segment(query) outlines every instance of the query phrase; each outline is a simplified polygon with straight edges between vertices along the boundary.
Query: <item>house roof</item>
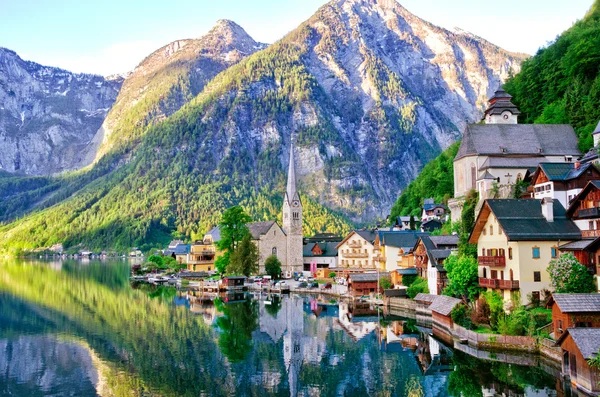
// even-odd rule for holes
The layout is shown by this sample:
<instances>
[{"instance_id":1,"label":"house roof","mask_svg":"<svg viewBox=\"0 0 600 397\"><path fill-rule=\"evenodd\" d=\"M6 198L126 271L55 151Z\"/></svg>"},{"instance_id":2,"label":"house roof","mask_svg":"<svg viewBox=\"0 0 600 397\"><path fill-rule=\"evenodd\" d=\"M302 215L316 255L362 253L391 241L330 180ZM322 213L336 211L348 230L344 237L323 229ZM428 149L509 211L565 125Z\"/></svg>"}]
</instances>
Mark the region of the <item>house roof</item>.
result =
<instances>
[{"instance_id":1,"label":"house roof","mask_svg":"<svg viewBox=\"0 0 600 397\"><path fill-rule=\"evenodd\" d=\"M334 257L338 255L338 250L337 248L338 242L328 241L330 242L323 242L309 243L303 246L303 257ZM313 249L317 244L323 253L322 255L313 255Z\"/></svg>"},{"instance_id":2,"label":"house roof","mask_svg":"<svg viewBox=\"0 0 600 397\"><path fill-rule=\"evenodd\" d=\"M580 200L586 196L590 190L600 190L600 181L596 180L591 180L593 181L589 181L579 194L573 199L569 207L566 212L567 216L572 219L575 211L578 207Z\"/></svg>"},{"instance_id":3,"label":"house roof","mask_svg":"<svg viewBox=\"0 0 600 397\"><path fill-rule=\"evenodd\" d=\"M562 343L566 338L567 334L571 336L575 344L585 359L591 359L596 357L600 348L600 328L568 328L560 337L557 342L558 345L562 345Z\"/></svg>"},{"instance_id":4,"label":"house roof","mask_svg":"<svg viewBox=\"0 0 600 397\"><path fill-rule=\"evenodd\" d=\"M559 246L559 249L563 251L575 251L592 250L600 245L600 237L594 239L584 239L572 242Z\"/></svg>"},{"instance_id":5,"label":"house roof","mask_svg":"<svg viewBox=\"0 0 600 397\"><path fill-rule=\"evenodd\" d=\"M569 125L533 124L473 124L467 126L455 160L472 155L482 155L507 157L524 155L538 157L550 155L570 155L579 156L578 141L574 129Z\"/></svg>"},{"instance_id":6,"label":"house roof","mask_svg":"<svg viewBox=\"0 0 600 397\"><path fill-rule=\"evenodd\" d=\"M442 263L440 263L442 259L446 259L452 254L452 250L448 247L455 248L448 244L454 241L454 236L421 236L415 245L414 249L416 248L420 241L422 241L427 253L428 258L432 262L432 266L436 268L440 272L446 272L446 271ZM432 237L438 237L441 239L432 239Z\"/></svg>"},{"instance_id":7,"label":"house roof","mask_svg":"<svg viewBox=\"0 0 600 397\"><path fill-rule=\"evenodd\" d=\"M274 221L267 221L263 222L255 222L247 224L247 226L251 234L253 239L257 240L261 238L259 237L266 234L276 222Z\"/></svg>"},{"instance_id":8,"label":"house roof","mask_svg":"<svg viewBox=\"0 0 600 397\"><path fill-rule=\"evenodd\" d=\"M166 250L165 249L164 255L168 256L169 255L173 254L178 255L184 255L190 252L190 245L188 244L177 244L174 248Z\"/></svg>"},{"instance_id":9,"label":"house roof","mask_svg":"<svg viewBox=\"0 0 600 397\"><path fill-rule=\"evenodd\" d=\"M600 133L600 122L599 122L596 127L593 133L592 133L593 135L596 134Z\"/></svg>"},{"instance_id":10,"label":"house roof","mask_svg":"<svg viewBox=\"0 0 600 397\"><path fill-rule=\"evenodd\" d=\"M305 239L308 242L317 242L330 241L339 242L343 240L343 238L335 234L331 233L318 233L313 236Z\"/></svg>"},{"instance_id":11,"label":"house roof","mask_svg":"<svg viewBox=\"0 0 600 397\"><path fill-rule=\"evenodd\" d=\"M435 202L433 198L429 198L424 200L423 209L427 211L432 210L439 207L442 208L446 209L447 208L444 204L440 204L436 203Z\"/></svg>"},{"instance_id":12,"label":"house roof","mask_svg":"<svg viewBox=\"0 0 600 397\"><path fill-rule=\"evenodd\" d=\"M555 293L551 297L563 313L580 313L584 312L593 313L600 313L600 294L561 294Z\"/></svg>"},{"instance_id":13,"label":"house roof","mask_svg":"<svg viewBox=\"0 0 600 397\"><path fill-rule=\"evenodd\" d=\"M221 235L219 226L215 226L207 233L206 234L206 235L210 235L212 238L213 242L217 242L220 241Z\"/></svg>"},{"instance_id":14,"label":"house roof","mask_svg":"<svg viewBox=\"0 0 600 397\"><path fill-rule=\"evenodd\" d=\"M540 163L535 173L532 177L533 181L542 170L549 181L566 181L578 178L582 174L593 166L593 163L581 164L577 169L575 163Z\"/></svg>"},{"instance_id":15,"label":"house roof","mask_svg":"<svg viewBox=\"0 0 600 397\"><path fill-rule=\"evenodd\" d=\"M375 282L379 279L380 280L385 277L389 277L391 273L387 272L381 272L377 273L365 273L351 274L349 275L351 282Z\"/></svg>"},{"instance_id":16,"label":"house roof","mask_svg":"<svg viewBox=\"0 0 600 397\"><path fill-rule=\"evenodd\" d=\"M476 243L491 212L495 216L509 241L521 241L576 240L581 239L581 231L572 220L567 219L565 209L557 199L553 199L553 207L554 221L550 222L543 216L541 200L531 199L487 199L484 204L476 220L475 227L469 239L470 243Z\"/></svg>"},{"instance_id":17,"label":"house roof","mask_svg":"<svg viewBox=\"0 0 600 397\"><path fill-rule=\"evenodd\" d=\"M417 275L417 269L415 268L400 268L396 270L397 273L401 275Z\"/></svg>"},{"instance_id":18,"label":"house roof","mask_svg":"<svg viewBox=\"0 0 600 397\"><path fill-rule=\"evenodd\" d=\"M421 232L411 230L409 231L400 231L380 232L380 240L383 245L393 247L401 248L405 248L405 250L411 251L420 237L429 234Z\"/></svg>"},{"instance_id":19,"label":"house roof","mask_svg":"<svg viewBox=\"0 0 600 397\"><path fill-rule=\"evenodd\" d=\"M444 247L447 246L457 247L459 242L459 236L457 235L441 235L439 236L430 236L430 239L434 245L438 248Z\"/></svg>"},{"instance_id":20,"label":"house roof","mask_svg":"<svg viewBox=\"0 0 600 397\"><path fill-rule=\"evenodd\" d=\"M434 311L442 315L446 316L450 315L451 312L454 307L462 301L452 297L441 295L439 295L432 303L429 308L430 308L432 312Z\"/></svg>"}]
</instances>

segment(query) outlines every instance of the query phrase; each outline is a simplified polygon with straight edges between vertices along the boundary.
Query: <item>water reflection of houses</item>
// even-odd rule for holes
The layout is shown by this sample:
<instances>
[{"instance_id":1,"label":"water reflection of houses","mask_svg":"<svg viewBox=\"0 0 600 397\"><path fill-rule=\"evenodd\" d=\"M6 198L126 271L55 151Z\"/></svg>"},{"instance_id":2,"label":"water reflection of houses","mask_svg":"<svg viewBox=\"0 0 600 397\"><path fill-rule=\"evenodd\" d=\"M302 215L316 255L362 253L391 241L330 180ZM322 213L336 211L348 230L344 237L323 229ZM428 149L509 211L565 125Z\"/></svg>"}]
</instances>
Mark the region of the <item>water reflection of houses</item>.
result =
<instances>
[{"instance_id":1,"label":"water reflection of houses","mask_svg":"<svg viewBox=\"0 0 600 397\"><path fill-rule=\"evenodd\" d=\"M346 302L340 302L339 307L339 313L337 323L354 341L358 341L376 330L379 324L378 319L378 313L377 309L365 303L355 302L348 303Z\"/></svg>"}]
</instances>

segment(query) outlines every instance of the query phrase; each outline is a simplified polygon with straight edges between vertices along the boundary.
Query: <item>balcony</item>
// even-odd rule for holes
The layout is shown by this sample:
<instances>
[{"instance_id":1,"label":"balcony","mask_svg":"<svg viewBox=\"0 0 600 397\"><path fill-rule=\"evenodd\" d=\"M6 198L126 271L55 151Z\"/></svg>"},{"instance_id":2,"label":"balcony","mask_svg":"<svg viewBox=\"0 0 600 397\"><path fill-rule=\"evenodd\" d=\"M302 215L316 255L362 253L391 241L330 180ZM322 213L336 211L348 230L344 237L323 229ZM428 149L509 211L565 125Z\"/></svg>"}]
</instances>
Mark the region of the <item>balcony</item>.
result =
<instances>
[{"instance_id":1,"label":"balcony","mask_svg":"<svg viewBox=\"0 0 600 397\"><path fill-rule=\"evenodd\" d=\"M348 242L348 247L353 248L361 248L362 246L360 242Z\"/></svg>"},{"instance_id":2,"label":"balcony","mask_svg":"<svg viewBox=\"0 0 600 397\"><path fill-rule=\"evenodd\" d=\"M582 230L582 236L584 239L587 238L593 238L600 237L600 230Z\"/></svg>"},{"instance_id":3,"label":"balcony","mask_svg":"<svg viewBox=\"0 0 600 397\"><path fill-rule=\"evenodd\" d=\"M372 259L374 259L374 261L382 262L386 262L386 257L380 256L376 256Z\"/></svg>"},{"instance_id":4,"label":"balcony","mask_svg":"<svg viewBox=\"0 0 600 397\"><path fill-rule=\"evenodd\" d=\"M600 207L595 207L591 208L579 209L578 213L578 217L581 218L596 218L600 217Z\"/></svg>"},{"instance_id":5,"label":"balcony","mask_svg":"<svg viewBox=\"0 0 600 397\"><path fill-rule=\"evenodd\" d=\"M343 253L342 256L346 258L368 258L369 254L367 253Z\"/></svg>"},{"instance_id":6,"label":"balcony","mask_svg":"<svg viewBox=\"0 0 600 397\"><path fill-rule=\"evenodd\" d=\"M505 267L506 265L506 257L504 256L480 256L477 258L479 266L500 267Z\"/></svg>"},{"instance_id":7,"label":"balcony","mask_svg":"<svg viewBox=\"0 0 600 397\"><path fill-rule=\"evenodd\" d=\"M501 289L515 290L519 289L519 281L511 280L503 280L483 278L479 277L479 286L484 288Z\"/></svg>"},{"instance_id":8,"label":"balcony","mask_svg":"<svg viewBox=\"0 0 600 397\"><path fill-rule=\"evenodd\" d=\"M498 288L498 283L500 280L495 279L479 278L479 286L485 288L491 288L495 289Z\"/></svg>"}]
</instances>

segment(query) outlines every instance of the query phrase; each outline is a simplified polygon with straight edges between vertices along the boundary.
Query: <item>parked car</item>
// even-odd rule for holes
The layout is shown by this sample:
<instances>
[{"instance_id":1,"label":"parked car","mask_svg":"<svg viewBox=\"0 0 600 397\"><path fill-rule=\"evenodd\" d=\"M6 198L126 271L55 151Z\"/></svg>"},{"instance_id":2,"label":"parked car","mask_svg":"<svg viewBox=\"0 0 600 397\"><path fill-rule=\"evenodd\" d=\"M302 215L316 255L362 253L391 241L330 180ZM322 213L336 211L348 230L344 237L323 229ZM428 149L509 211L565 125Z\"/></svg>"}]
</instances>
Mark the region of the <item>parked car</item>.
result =
<instances>
[{"instance_id":1,"label":"parked car","mask_svg":"<svg viewBox=\"0 0 600 397\"><path fill-rule=\"evenodd\" d=\"M298 281L302 282L306 282L307 281L305 277L301 276L303 277L299 277Z\"/></svg>"},{"instance_id":2,"label":"parked car","mask_svg":"<svg viewBox=\"0 0 600 397\"><path fill-rule=\"evenodd\" d=\"M298 288L307 288L308 286L309 285L305 282L301 282L298 284Z\"/></svg>"},{"instance_id":3,"label":"parked car","mask_svg":"<svg viewBox=\"0 0 600 397\"><path fill-rule=\"evenodd\" d=\"M309 288L318 288L319 286L320 285L316 282L312 282L309 284Z\"/></svg>"},{"instance_id":4,"label":"parked car","mask_svg":"<svg viewBox=\"0 0 600 397\"><path fill-rule=\"evenodd\" d=\"M323 289L332 289L332 285L331 283L327 283L323 285Z\"/></svg>"},{"instance_id":5,"label":"parked car","mask_svg":"<svg viewBox=\"0 0 600 397\"><path fill-rule=\"evenodd\" d=\"M287 286L287 283L284 281L278 281L280 282L276 282L275 285L277 287Z\"/></svg>"}]
</instances>

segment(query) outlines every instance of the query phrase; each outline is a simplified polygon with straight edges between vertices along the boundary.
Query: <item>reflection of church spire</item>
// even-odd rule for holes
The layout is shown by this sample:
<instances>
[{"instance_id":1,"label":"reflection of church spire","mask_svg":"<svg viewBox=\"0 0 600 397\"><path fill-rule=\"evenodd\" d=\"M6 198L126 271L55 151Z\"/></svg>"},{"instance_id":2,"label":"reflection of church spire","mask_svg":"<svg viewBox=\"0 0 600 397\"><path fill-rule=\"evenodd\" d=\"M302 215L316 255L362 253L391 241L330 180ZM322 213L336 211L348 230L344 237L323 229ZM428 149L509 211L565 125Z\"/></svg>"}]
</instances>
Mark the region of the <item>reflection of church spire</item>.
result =
<instances>
[{"instance_id":1,"label":"reflection of church spire","mask_svg":"<svg viewBox=\"0 0 600 397\"><path fill-rule=\"evenodd\" d=\"M296 182L295 166L293 141L290 145L290 155L288 172L288 176L286 192L286 198L289 203L296 198L297 193Z\"/></svg>"},{"instance_id":2,"label":"reflection of church spire","mask_svg":"<svg viewBox=\"0 0 600 397\"><path fill-rule=\"evenodd\" d=\"M304 330L304 318L302 304L302 300L287 299L287 304L286 313L287 329L284 338L284 360L288 375L288 383L290 392L290 396L296 396L298 391L298 381L304 356L303 354L302 341Z\"/></svg>"}]
</instances>

